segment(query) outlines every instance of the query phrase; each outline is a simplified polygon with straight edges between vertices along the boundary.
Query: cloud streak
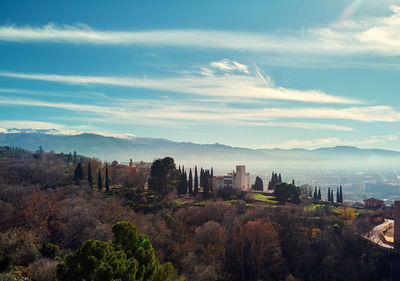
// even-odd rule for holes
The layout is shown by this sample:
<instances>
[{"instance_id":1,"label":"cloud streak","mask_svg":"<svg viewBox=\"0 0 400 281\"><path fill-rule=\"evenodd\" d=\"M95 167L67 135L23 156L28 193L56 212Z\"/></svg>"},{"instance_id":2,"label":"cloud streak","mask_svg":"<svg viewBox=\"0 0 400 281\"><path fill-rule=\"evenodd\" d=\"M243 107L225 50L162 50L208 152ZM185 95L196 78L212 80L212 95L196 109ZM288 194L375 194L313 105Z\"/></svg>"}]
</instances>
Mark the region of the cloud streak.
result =
<instances>
[{"instance_id":1,"label":"cloud streak","mask_svg":"<svg viewBox=\"0 0 400 281\"><path fill-rule=\"evenodd\" d=\"M275 87L272 82L271 85L266 84L264 78L262 79L258 76L234 74L230 75L214 75L210 71L209 75L198 76L188 75L180 77L158 78L115 77L111 76L88 76L45 74L38 74L7 72L2 71L0 75L2 77L43 81L69 84L92 85L106 85L157 90L168 91L186 94L217 97L231 98L260 99L295 101L317 103L353 104L361 102L353 99L330 95L318 90L298 90L281 87ZM239 67L243 68L243 65Z\"/></svg>"},{"instance_id":2,"label":"cloud streak","mask_svg":"<svg viewBox=\"0 0 400 281\"><path fill-rule=\"evenodd\" d=\"M191 48L245 50L291 54L308 54L312 55L323 54L339 55L358 54L376 54L386 56L400 56L400 6L391 6L392 14L385 17L365 18L358 21L342 20L340 26L315 28L287 33L282 32L269 34L221 30L199 30L195 29L167 30L123 31L106 31L96 30L86 26L57 26L50 24L40 27L4 25L0 27L0 40L16 42L43 42L89 44L131 45L172 46Z\"/></svg>"}]
</instances>

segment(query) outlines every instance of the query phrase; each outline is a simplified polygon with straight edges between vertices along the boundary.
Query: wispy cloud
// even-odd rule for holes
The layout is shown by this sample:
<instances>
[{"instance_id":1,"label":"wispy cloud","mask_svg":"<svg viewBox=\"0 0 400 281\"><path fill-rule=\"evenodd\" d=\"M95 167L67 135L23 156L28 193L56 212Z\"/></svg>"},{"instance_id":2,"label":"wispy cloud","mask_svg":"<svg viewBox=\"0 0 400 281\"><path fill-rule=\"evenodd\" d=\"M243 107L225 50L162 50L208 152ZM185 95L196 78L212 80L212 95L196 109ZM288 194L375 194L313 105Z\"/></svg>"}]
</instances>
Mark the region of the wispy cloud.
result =
<instances>
[{"instance_id":1,"label":"wispy cloud","mask_svg":"<svg viewBox=\"0 0 400 281\"><path fill-rule=\"evenodd\" d=\"M173 121L177 123L199 123L222 124L234 126L243 125L263 127L285 127L300 128L310 130L332 130L351 131L352 127L322 122L320 120L348 120L366 122L393 122L400 121L400 113L388 106L352 107L339 109L331 108L278 108L266 107L246 109L231 108L220 104L204 103L199 102L194 105L189 101L163 100L145 100L127 99L123 101L107 101L107 105L95 105L45 101L29 99L0 98L0 106L9 106L7 105L51 108L55 108L89 114L88 118L91 117L100 118L105 121L96 120L100 122L129 123L150 123L157 124L162 121ZM318 120L318 122L304 122L303 119Z\"/></svg>"},{"instance_id":2,"label":"wispy cloud","mask_svg":"<svg viewBox=\"0 0 400 281\"><path fill-rule=\"evenodd\" d=\"M107 85L147 89L168 91L186 94L216 97L223 97L229 100L229 98L262 99L266 99L320 103L352 104L361 102L357 100L328 94L318 90L298 90L275 86L270 78L267 79L271 82L267 85L265 78L260 79L259 73L254 75L247 74L215 75L211 72L206 75L197 76L193 75L185 75L181 77L155 78L122 77L106 76L88 76L45 74L38 74L7 72L2 71L0 75L2 77L45 81L52 82L72 84L91 85Z\"/></svg>"},{"instance_id":3,"label":"wispy cloud","mask_svg":"<svg viewBox=\"0 0 400 281\"><path fill-rule=\"evenodd\" d=\"M267 51L278 53L295 54L328 54L335 55L358 54L376 54L388 56L395 56L400 55L400 41L399 37L400 21L400 9L397 5L391 7L392 15L384 17L366 18L355 21L346 20L342 19L340 26L336 25L289 32L282 32L270 34L216 30L157 30L135 31L106 31L96 30L86 26L58 26L51 24L40 27L6 25L0 27L0 40L19 42L50 42L73 43L102 44L146 45L159 46L173 46L199 48L213 48L238 50Z\"/></svg>"}]
</instances>

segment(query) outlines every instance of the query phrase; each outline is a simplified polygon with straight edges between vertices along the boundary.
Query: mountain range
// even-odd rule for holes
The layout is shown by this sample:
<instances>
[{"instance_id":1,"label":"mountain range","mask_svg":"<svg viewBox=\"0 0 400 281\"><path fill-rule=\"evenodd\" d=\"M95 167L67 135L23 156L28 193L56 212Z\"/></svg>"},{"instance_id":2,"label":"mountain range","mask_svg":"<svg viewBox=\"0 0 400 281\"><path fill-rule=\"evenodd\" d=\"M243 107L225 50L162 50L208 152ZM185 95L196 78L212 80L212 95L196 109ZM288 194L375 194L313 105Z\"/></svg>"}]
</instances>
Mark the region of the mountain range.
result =
<instances>
[{"instance_id":1,"label":"mountain range","mask_svg":"<svg viewBox=\"0 0 400 281\"><path fill-rule=\"evenodd\" d=\"M34 151L41 145L45 151L53 151L68 153L76 150L79 154L107 161L118 160L122 163L127 163L131 158L135 161L151 161L159 157L171 156L180 164L188 167L199 166L208 167L213 166L216 171L229 171L234 169L235 165L242 164L247 166L251 172L262 172L275 170L294 171L312 171L331 170L372 171L377 170L398 171L400 167L400 152L380 149L364 149L348 146L338 146L311 150L303 149L254 149L235 147L219 144L199 144L188 142L176 142L165 139L138 137L132 135L115 137L89 133L64 134L58 130L8 129L0 131L0 145L14 146Z\"/></svg>"}]
</instances>

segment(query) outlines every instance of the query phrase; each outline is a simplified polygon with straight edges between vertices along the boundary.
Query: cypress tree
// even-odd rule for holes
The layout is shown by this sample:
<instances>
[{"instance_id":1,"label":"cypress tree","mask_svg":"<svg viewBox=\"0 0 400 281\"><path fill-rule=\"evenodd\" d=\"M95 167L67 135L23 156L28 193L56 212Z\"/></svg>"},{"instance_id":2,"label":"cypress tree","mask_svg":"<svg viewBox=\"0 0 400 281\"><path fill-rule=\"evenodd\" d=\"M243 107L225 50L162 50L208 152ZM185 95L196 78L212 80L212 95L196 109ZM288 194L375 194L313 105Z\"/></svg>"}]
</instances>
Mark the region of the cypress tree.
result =
<instances>
[{"instance_id":1,"label":"cypress tree","mask_svg":"<svg viewBox=\"0 0 400 281\"><path fill-rule=\"evenodd\" d=\"M108 169L108 165L106 164L105 179L105 187L107 194L109 191L109 180Z\"/></svg>"},{"instance_id":2,"label":"cypress tree","mask_svg":"<svg viewBox=\"0 0 400 281\"><path fill-rule=\"evenodd\" d=\"M340 198L339 189L337 186L336 198L336 202L339 203L340 203Z\"/></svg>"},{"instance_id":3,"label":"cypress tree","mask_svg":"<svg viewBox=\"0 0 400 281\"><path fill-rule=\"evenodd\" d=\"M209 183L209 187L211 194L213 191L213 181L214 183L213 179L214 175L213 177L213 167L211 167L211 173L209 177L210 179Z\"/></svg>"},{"instance_id":4,"label":"cypress tree","mask_svg":"<svg viewBox=\"0 0 400 281\"><path fill-rule=\"evenodd\" d=\"M80 184L80 179L81 181L84 177L82 165L81 163L78 163L76 167L74 172L74 176L75 184Z\"/></svg>"},{"instance_id":5,"label":"cypress tree","mask_svg":"<svg viewBox=\"0 0 400 281\"><path fill-rule=\"evenodd\" d=\"M74 150L73 155L73 163L76 164L77 162L77 155L76 150Z\"/></svg>"},{"instance_id":6,"label":"cypress tree","mask_svg":"<svg viewBox=\"0 0 400 281\"><path fill-rule=\"evenodd\" d=\"M198 181L197 166L195 166L195 170L194 185L194 193L197 194L198 192L199 183Z\"/></svg>"},{"instance_id":7,"label":"cypress tree","mask_svg":"<svg viewBox=\"0 0 400 281\"><path fill-rule=\"evenodd\" d=\"M191 195L193 192L193 180L191 168L189 172L188 188L188 191Z\"/></svg>"},{"instance_id":8,"label":"cypress tree","mask_svg":"<svg viewBox=\"0 0 400 281\"><path fill-rule=\"evenodd\" d=\"M209 170L205 170L204 172L203 170L203 181L202 179L203 183L202 185L203 189L203 192L205 196L208 196L209 192Z\"/></svg>"},{"instance_id":9,"label":"cypress tree","mask_svg":"<svg viewBox=\"0 0 400 281\"><path fill-rule=\"evenodd\" d=\"M331 200L330 193L330 189L328 186L328 202L332 201Z\"/></svg>"},{"instance_id":10,"label":"cypress tree","mask_svg":"<svg viewBox=\"0 0 400 281\"><path fill-rule=\"evenodd\" d=\"M91 164L89 161L88 168L88 181L90 188L93 188L93 184L92 173L91 168Z\"/></svg>"},{"instance_id":11,"label":"cypress tree","mask_svg":"<svg viewBox=\"0 0 400 281\"><path fill-rule=\"evenodd\" d=\"M200 187L203 187L204 183L204 172L203 168L201 168L200 173L200 178L199 176L200 182Z\"/></svg>"},{"instance_id":12,"label":"cypress tree","mask_svg":"<svg viewBox=\"0 0 400 281\"><path fill-rule=\"evenodd\" d=\"M334 200L333 189L332 191L331 189L331 201L333 204Z\"/></svg>"},{"instance_id":13,"label":"cypress tree","mask_svg":"<svg viewBox=\"0 0 400 281\"><path fill-rule=\"evenodd\" d=\"M318 200L321 200L322 196L321 198L321 191L319 186L318 193Z\"/></svg>"},{"instance_id":14,"label":"cypress tree","mask_svg":"<svg viewBox=\"0 0 400 281\"><path fill-rule=\"evenodd\" d=\"M317 200L318 198L317 187L315 187L314 194L313 195L313 199Z\"/></svg>"},{"instance_id":15,"label":"cypress tree","mask_svg":"<svg viewBox=\"0 0 400 281\"><path fill-rule=\"evenodd\" d=\"M98 175L98 190L101 191L102 191L102 181L101 172L99 168Z\"/></svg>"},{"instance_id":16,"label":"cypress tree","mask_svg":"<svg viewBox=\"0 0 400 281\"><path fill-rule=\"evenodd\" d=\"M338 203L343 203L343 198L342 187L340 184L340 191L339 189L340 196L339 194L340 202Z\"/></svg>"}]
</instances>

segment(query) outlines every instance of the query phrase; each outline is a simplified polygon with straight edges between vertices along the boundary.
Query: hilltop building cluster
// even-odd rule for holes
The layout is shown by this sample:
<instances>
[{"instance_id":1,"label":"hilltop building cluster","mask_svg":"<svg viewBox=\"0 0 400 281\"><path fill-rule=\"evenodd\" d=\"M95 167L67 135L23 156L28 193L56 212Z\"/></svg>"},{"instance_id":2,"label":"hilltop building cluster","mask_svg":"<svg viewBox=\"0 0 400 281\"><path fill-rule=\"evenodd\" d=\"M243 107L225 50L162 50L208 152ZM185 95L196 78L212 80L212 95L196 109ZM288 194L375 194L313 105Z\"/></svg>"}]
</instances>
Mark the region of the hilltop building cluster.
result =
<instances>
[{"instance_id":1,"label":"hilltop building cluster","mask_svg":"<svg viewBox=\"0 0 400 281\"><path fill-rule=\"evenodd\" d=\"M214 176L213 179L213 185L216 189L220 189L231 188L238 190L249 190L251 189L250 180L250 173L246 173L246 167L243 165L240 165L236 166L236 171L232 171L232 173L229 173L225 175L219 176Z\"/></svg>"}]
</instances>

